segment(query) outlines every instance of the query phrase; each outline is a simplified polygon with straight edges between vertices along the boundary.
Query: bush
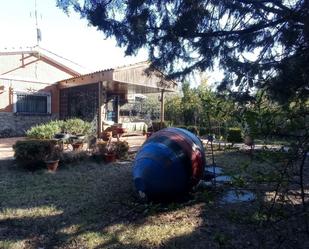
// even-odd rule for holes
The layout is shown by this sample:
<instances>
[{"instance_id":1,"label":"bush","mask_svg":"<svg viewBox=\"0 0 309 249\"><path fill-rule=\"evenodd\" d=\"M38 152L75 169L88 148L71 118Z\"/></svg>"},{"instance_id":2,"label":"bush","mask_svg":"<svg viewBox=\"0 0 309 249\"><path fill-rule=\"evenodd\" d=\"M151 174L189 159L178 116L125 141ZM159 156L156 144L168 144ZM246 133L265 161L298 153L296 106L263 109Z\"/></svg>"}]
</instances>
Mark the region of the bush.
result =
<instances>
[{"instance_id":1,"label":"bush","mask_svg":"<svg viewBox=\"0 0 309 249\"><path fill-rule=\"evenodd\" d=\"M24 141L17 141L14 146L13 144L14 153L15 151L14 156L18 164L19 165L31 170L33 170L41 167L44 166L44 162L46 158L50 155L51 155L54 150L56 143L56 141L52 140L26 140Z\"/></svg>"},{"instance_id":2,"label":"bush","mask_svg":"<svg viewBox=\"0 0 309 249\"><path fill-rule=\"evenodd\" d=\"M52 139L56 133L64 132L77 135L78 134L86 135L91 134L92 130L91 123L78 119L74 118L76 119L69 119L65 121L61 120L51 121L47 123L39 125L37 125L29 129L26 133L27 137L34 139Z\"/></svg>"},{"instance_id":3,"label":"bush","mask_svg":"<svg viewBox=\"0 0 309 249\"><path fill-rule=\"evenodd\" d=\"M30 128L31 129L26 132L27 137L35 139L52 139L56 133L60 133L64 122L60 120L55 120L57 121L50 121L49 123L38 125L35 126Z\"/></svg>"},{"instance_id":4,"label":"bush","mask_svg":"<svg viewBox=\"0 0 309 249\"><path fill-rule=\"evenodd\" d=\"M231 144L238 143L239 143L243 141L241 134L241 129L239 128L229 128L228 130L227 141L233 143Z\"/></svg>"},{"instance_id":5,"label":"bush","mask_svg":"<svg viewBox=\"0 0 309 249\"><path fill-rule=\"evenodd\" d=\"M200 136L204 136L209 134L209 129L204 127L200 127L199 130L199 134Z\"/></svg>"},{"instance_id":6,"label":"bush","mask_svg":"<svg viewBox=\"0 0 309 249\"><path fill-rule=\"evenodd\" d=\"M106 141L101 141L97 143L97 147L99 152L99 154L104 155L106 153L107 153L108 150L107 149L108 142Z\"/></svg>"},{"instance_id":7,"label":"bush","mask_svg":"<svg viewBox=\"0 0 309 249\"><path fill-rule=\"evenodd\" d=\"M200 134L199 133L199 131L197 127L195 126L188 126L187 129L189 131L196 135Z\"/></svg>"},{"instance_id":8,"label":"bush","mask_svg":"<svg viewBox=\"0 0 309 249\"><path fill-rule=\"evenodd\" d=\"M128 155L129 146L127 141L119 141L115 143L115 151L118 158L121 159L126 158Z\"/></svg>"},{"instance_id":9,"label":"bush","mask_svg":"<svg viewBox=\"0 0 309 249\"><path fill-rule=\"evenodd\" d=\"M162 124L162 128L161 127L161 122L159 121L154 121L153 123L152 121L152 126L148 128L148 131L153 132L159 131L161 129L166 128L169 126L169 123L166 121L165 120Z\"/></svg>"},{"instance_id":10,"label":"bush","mask_svg":"<svg viewBox=\"0 0 309 249\"><path fill-rule=\"evenodd\" d=\"M85 152L87 151L71 151L69 152L61 153L60 158L60 163L65 164L75 163L78 162L83 161L91 157Z\"/></svg>"},{"instance_id":11,"label":"bush","mask_svg":"<svg viewBox=\"0 0 309 249\"><path fill-rule=\"evenodd\" d=\"M77 134L87 135L91 133L91 123L87 122L77 118L72 118L74 119L69 119L65 121L64 122L62 128L63 132L65 132L70 134L79 135Z\"/></svg>"}]
</instances>

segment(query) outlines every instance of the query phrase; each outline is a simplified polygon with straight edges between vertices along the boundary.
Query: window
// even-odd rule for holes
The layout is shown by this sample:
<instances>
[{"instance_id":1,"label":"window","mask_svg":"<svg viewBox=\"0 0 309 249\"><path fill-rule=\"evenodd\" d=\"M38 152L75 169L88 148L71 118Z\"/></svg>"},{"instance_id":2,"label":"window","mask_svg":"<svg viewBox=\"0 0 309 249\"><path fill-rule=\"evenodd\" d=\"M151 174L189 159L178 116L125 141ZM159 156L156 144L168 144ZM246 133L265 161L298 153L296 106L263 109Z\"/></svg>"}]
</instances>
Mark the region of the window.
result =
<instances>
[{"instance_id":1,"label":"window","mask_svg":"<svg viewBox=\"0 0 309 249\"><path fill-rule=\"evenodd\" d=\"M33 94L25 93L15 93L14 96L14 112L18 113L31 114L50 114L51 112L51 101L50 94L46 93Z\"/></svg>"}]
</instances>

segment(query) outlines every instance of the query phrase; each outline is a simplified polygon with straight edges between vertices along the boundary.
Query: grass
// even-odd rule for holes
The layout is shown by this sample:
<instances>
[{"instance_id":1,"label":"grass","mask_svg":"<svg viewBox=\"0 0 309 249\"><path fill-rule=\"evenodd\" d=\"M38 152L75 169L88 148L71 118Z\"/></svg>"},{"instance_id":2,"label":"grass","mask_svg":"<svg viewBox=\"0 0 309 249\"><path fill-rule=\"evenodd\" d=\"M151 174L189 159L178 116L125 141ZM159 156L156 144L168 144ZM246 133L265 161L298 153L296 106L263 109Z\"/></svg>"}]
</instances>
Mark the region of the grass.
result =
<instances>
[{"instance_id":1,"label":"grass","mask_svg":"<svg viewBox=\"0 0 309 249\"><path fill-rule=\"evenodd\" d=\"M131 176L132 167L130 163L105 165L87 161L62 167L55 173L50 173L45 170L34 172L29 172L19 169L12 161L2 162L0 168L0 248L20 249L25 248L134 248L259 248L273 248L276 243L275 236L266 228L260 225L266 219L260 219L259 202L251 203L224 205L219 202L221 194L227 187L214 190L202 190L192 193L189 199L183 202L166 204L152 203L141 203L136 199ZM219 150L216 154L217 164L224 167L226 171L232 174L242 173L247 185L254 186L248 181L252 172L267 167L258 161L252 163L249 156L239 151L224 152ZM303 237L301 242L295 237L296 241L288 243L286 248L301 248L307 244ZM258 239L257 233L262 237L262 241Z\"/></svg>"}]
</instances>

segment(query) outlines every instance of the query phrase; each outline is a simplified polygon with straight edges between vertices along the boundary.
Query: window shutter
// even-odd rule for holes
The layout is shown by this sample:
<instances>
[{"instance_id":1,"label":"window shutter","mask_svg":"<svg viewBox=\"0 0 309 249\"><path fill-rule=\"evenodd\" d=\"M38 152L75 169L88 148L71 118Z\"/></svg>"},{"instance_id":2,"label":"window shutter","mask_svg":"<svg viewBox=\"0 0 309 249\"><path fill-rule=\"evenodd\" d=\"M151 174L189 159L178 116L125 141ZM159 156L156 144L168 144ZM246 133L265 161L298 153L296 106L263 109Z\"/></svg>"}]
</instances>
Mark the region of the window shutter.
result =
<instances>
[{"instance_id":1,"label":"window shutter","mask_svg":"<svg viewBox=\"0 0 309 249\"><path fill-rule=\"evenodd\" d=\"M48 95L47 98L47 113L50 114L51 114L51 95Z\"/></svg>"}]
</instances>

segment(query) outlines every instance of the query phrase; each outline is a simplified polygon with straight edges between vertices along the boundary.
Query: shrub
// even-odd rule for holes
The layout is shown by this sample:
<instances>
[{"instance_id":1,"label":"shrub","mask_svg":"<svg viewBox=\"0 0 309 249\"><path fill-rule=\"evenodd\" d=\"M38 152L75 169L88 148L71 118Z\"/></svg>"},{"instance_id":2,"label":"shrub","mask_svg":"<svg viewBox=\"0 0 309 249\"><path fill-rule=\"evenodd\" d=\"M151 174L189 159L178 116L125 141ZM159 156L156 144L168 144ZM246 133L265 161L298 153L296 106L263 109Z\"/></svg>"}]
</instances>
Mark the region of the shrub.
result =
<instances>
[{"instance_id":1,"label":"shrub","mask_svg":"<svg viewBox=\"0 0 309 249\"><path fill-rule=\"evenodd\" d=\"M160 130L160 129L167 128L169 125L170 124L166 121L165 120L162 124L162 128L161 127L161 122L159 121L153 121L152 124L152 126L148 128L148 131L153 132L151 131L155 132Z\"/></svg>"},{"instance_id":2,"label":"shrub","mask_svg":"<svg viewBox=\"0 0 309 249\"><path fill-rule=\"evenodd\" d=\"M119 141L115 143L115 151L118 158L121 159L126 158L128 155L129 146L127 141Z\"/></svg>"},{"instance_id":3,"label":"shrub","mask_svg":"<svg viewBox=\"0 0 309 249\"><path fill-rule=\"evenodd\" d=\"M200 136L204 136L209 134L209 129L204 127L200 127L199 130L199 134Z\"/></svg>"},{"instance_id":4,"label":"shrub","mask_svg":"<svg viewBox=\"0 0 309 249\"><path fill-rule=\"evenodd\" d=\"M55 120L57 121L51 121L48 123L43 124L32 127L26 132L27 137L35 139L52 139L56 133L57 133L61 132L62 128L64 122L60 120Z\"/></svg>"},{"instance_id":5,"label":"shrub","mask_svg":"<svg viewBox=\"0 0 309 249\"><path fill-rule=\"evenodd\" d=\"M200 134L199 133L199 131L197 127L195 126L188 126L187 129L189 131L196 135Z\"/></svg>"},{"instance_id":6,"label":"shrub","mask_svg":"<svg viewBox=\"0 0 309 249\"><path fill-rule=\"evenodd\" d=\"M239 143L243 141L241 134L241 129L239 128L229 128L228 130L227 141L233 143L231 144L238 143Z\"/></svg>"},{"instance_id":7,"label":"shrub","mask_svg":"<svg viewBox=\"0 0 309 249\"><path fill-rule=\"evenodd\" d=\"M39 125L37 125L29 129L26 133L27 137L34 139L51 139L55 136L54 135L61 132L65 132L71 134L75 134L75 135L79 134L86 135L91 134L92 130L92 128L91 123L76 118L74 119L70 119L65 121L61 120L51 121L47 123Z\"/></svg>"},{"instance_id":8,"label":"shrub","mask_svg":"<svg viewBox=\"0 0 309 249\"><path fill-rule=\"evenodd\" d=\"M65 132L71 134L76 134L74 135L80 134L87 135L91 133L91 128L92 130L91 123L87 122L77 118L72 118L74 119L69 119L65 121L64 122L62 128L63 132Z\"/></svg>"},{"instance_id":9,"label":"shrub","mask_svg":"<svg viewBox=\"0 0 309 249\"><path fill-rule=\"evenodd\" d=\"M13 147L15 153L14 154L16 160L18 164L19 165L31 170L33 170L42 167L44 164L44 160L50 155L51 155L54 150L56 143L56 141L52 140L26 140L24 141L17 141Z\"/></svg>"},{"instance_id":10,"label":"shrub","mask_svg":"<svg viewBox=\"0 0 309 249\"><path fill-rule=\"evenodd\" d=\"M97 147L99 152L99 154L104 155L106 152L107 154L107 148L108 142L105 141L101 141L97 143Z\"/></svg>"},{"instance_id":11,"label":"shrub","mask_svg":"<svg viewBox=\"0 0 309 249\"><path fill-rule=\"evenodd\" d=\"M60 158L60 162L64 164L67 164L79 162L88 159L90 157L87 153L86 151L71 151L69 152L61 153Z\"/></svg>"}]
</instances>

